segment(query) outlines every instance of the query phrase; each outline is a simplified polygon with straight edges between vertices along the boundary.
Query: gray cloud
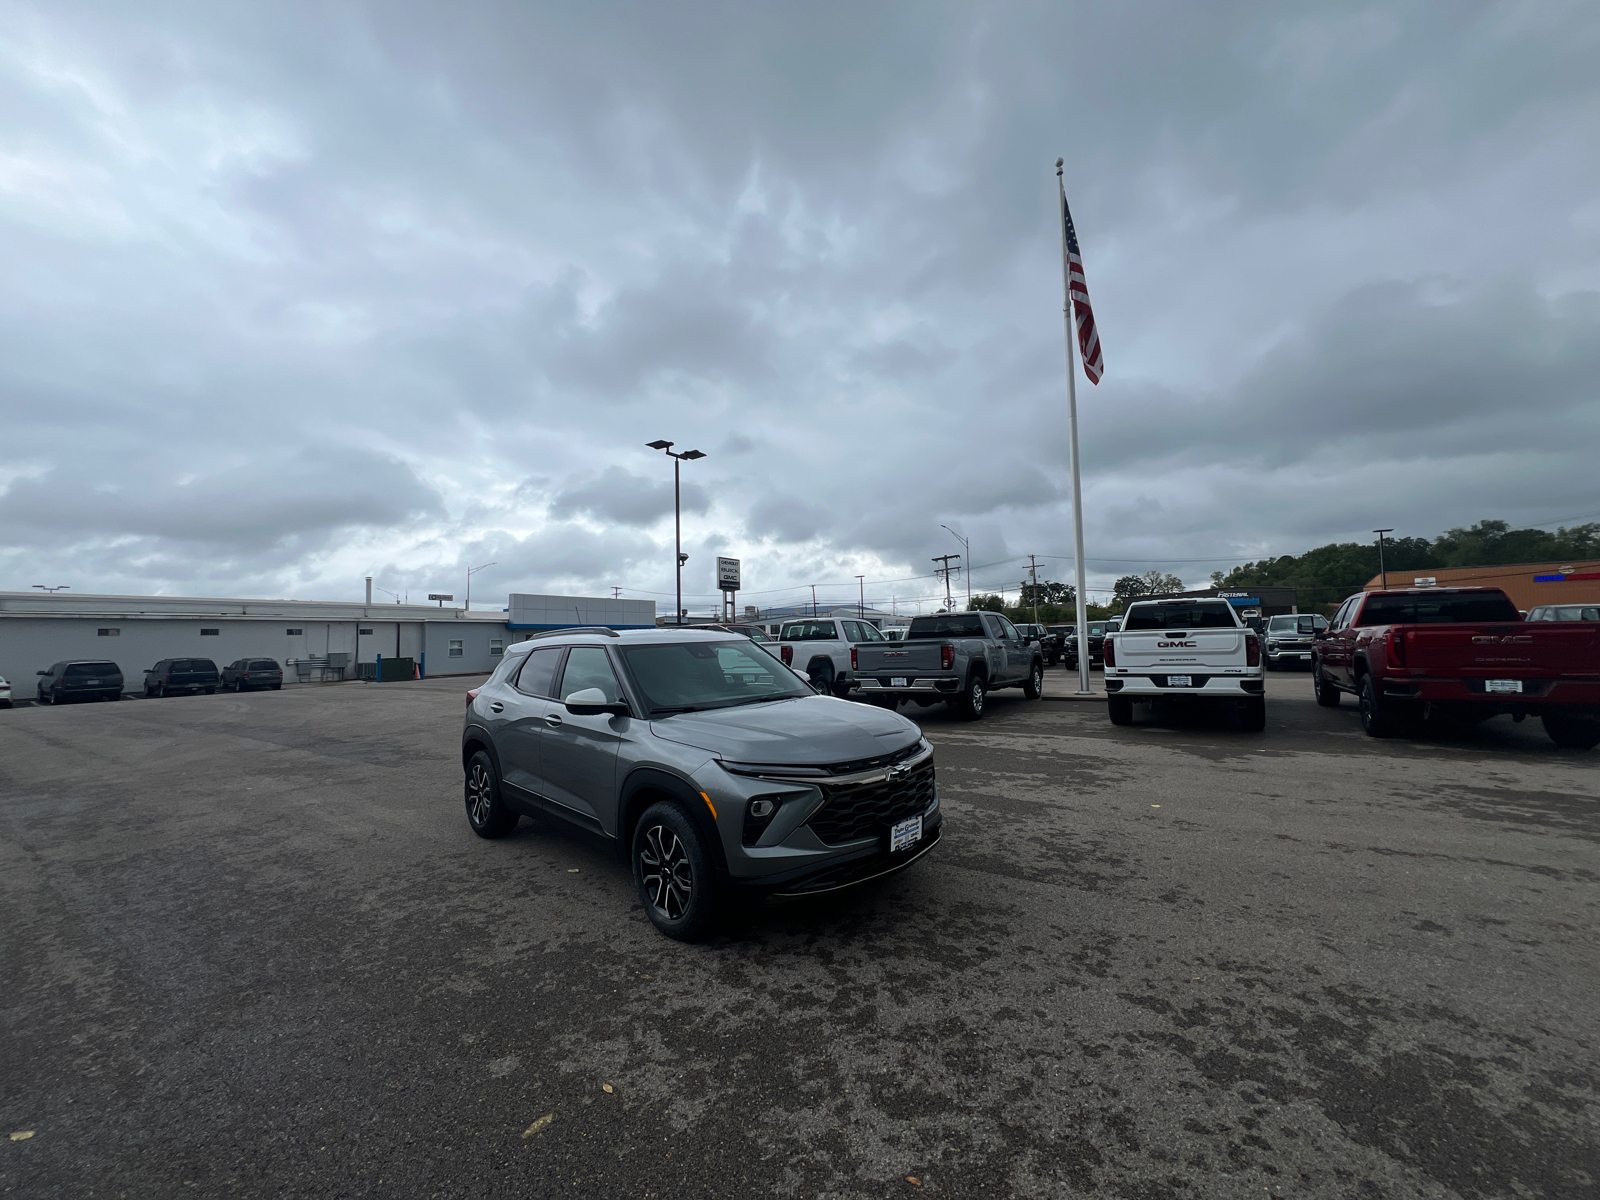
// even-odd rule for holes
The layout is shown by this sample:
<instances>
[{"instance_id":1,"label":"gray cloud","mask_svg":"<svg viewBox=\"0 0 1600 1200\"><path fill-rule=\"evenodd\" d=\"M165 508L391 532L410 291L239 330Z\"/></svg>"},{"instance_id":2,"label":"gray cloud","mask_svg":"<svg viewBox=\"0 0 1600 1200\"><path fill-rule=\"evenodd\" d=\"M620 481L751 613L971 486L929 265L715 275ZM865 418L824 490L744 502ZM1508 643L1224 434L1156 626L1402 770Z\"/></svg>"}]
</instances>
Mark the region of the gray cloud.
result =
<instances>
[{"instance_id":1,"label":"gray cloud","mask_svg":"<svg viewBox=\"0 0 1600 1200\"><path fill-rule=\"evenodd\" d=\"M595 477L570 483L553 497L551 510L557 513L583 513L624 525L641 526L651 525L672 515L674 510L674 486L670 479L650 479L614 466ZM680 484L679 504L684 512L704 513L710 505L705 488L686 480Z\"/></svg>"}]
</instances>

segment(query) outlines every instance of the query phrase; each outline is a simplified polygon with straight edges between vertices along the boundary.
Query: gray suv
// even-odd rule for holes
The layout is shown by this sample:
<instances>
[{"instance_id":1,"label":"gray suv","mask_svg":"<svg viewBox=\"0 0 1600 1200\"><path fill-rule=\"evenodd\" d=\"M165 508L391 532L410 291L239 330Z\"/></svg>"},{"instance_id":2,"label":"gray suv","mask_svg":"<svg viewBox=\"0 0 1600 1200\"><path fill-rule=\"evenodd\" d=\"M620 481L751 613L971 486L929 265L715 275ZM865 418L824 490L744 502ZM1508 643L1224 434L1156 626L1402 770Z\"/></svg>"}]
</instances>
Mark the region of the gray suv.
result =
<instances>
[{"instance_id":1,"label":"gray suv","mask_svg":"<svg viewBox=\"0 0 1600 1200\"><path fill-rule=\"evenodd\" d=\"M643 909L662 933L685 942L708 936L724 899L823 893L901 870L923 857L939 841L941 820L932 749L915 724L893 712L817 694L803 678L746 637L698 630L554 630L508 648L489 681L468 693L462 744L467 821L481 838L505 837L524 814L552 816L607 839L631 866Z\"/></svg>"}]
</instances>

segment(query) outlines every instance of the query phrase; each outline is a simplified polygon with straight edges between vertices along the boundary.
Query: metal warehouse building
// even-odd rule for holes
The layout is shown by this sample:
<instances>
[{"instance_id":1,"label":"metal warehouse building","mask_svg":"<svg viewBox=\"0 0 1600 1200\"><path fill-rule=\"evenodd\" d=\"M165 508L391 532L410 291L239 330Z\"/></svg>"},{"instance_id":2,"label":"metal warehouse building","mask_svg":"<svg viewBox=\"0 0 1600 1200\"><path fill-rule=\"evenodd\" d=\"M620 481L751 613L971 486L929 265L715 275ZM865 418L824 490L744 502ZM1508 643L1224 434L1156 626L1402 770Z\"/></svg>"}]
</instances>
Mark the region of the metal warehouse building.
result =
<instances>
[{"instance_id":1,"label":"metal warehouse building","mask_svg":"<svg viewBox=\"0 0 1600 1200\"><path fill-rule=\"evenodd\" d=\"M414 660L424 674L486 673L494 668L506 645L531 635L526 630L586 624L612 624L625 615L632 625L654 626L654 603L579 597L514 597L506 612L485 612L429 606L310 601L90 595L0 592L0 675L10 680L18 700L32 696L36 673L63 659L104 659L118 663L129 691L142 688L142 672L164 658L208 658L221 667L243 657L271 657L285 666L285 684L359 677L363 665L396 658ZM513 614L532 616L556 618L513 625ZM518 608L517 600L541 601L541 605Z\"/></svg>"}]
</instances>

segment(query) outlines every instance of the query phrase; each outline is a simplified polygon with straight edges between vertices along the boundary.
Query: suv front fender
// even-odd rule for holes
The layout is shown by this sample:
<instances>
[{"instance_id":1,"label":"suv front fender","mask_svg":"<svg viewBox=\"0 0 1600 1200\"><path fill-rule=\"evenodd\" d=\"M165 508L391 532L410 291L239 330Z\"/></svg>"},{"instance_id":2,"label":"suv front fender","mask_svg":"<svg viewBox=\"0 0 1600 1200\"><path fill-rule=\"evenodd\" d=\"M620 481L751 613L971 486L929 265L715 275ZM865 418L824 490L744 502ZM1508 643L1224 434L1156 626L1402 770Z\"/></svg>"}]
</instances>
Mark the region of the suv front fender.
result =
<instances>
[{"instance_id":1,"label":"suv front fender","mask_svg":"<svg viewBox=\"0 0 1600 1200\"><path fill-rule=\"evenodd\" d=\"M640 766L630 772L619 790L615 827L618 855L626 863L630 858L633 829L638 817L658 795L678 800L704 839L716 870L723 874L728 872L726 853L720 833L698 788L689 780L658 767Z\"/></svg>"}]
</instances>

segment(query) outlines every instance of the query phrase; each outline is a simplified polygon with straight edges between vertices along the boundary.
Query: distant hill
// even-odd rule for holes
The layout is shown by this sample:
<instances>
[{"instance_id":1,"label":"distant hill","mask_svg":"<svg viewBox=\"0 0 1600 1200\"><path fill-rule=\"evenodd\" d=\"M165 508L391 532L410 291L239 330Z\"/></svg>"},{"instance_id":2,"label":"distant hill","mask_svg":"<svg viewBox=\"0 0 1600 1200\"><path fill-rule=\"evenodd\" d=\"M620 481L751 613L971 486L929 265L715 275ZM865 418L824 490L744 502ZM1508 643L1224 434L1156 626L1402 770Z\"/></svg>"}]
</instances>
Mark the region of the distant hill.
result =
<instances>
[{"instance_id":1,"label":"distant hill","mask_svg":"<svg viewBox=\"0 0 1600 1200\"><path fill-rule=\"evenodd\" d=\"M1433 539L1413 537L1385 540L1384 563L1391 573L1430 568L1471 567L1560 560L1600 558L1600 522L1552 531L1537 529L1511 529L1506 521L1483 520L1469 528L1453 528ZM1286 556L1240 565L1227 572L1213 572L1212 582L1230 590L1260 586L1288 586L1300 589L1300 607L1306 609L1335 606L1380 571L1378 549L1374 543L1329 543L1296 556Z\"/></svg>"}]
</instances>

